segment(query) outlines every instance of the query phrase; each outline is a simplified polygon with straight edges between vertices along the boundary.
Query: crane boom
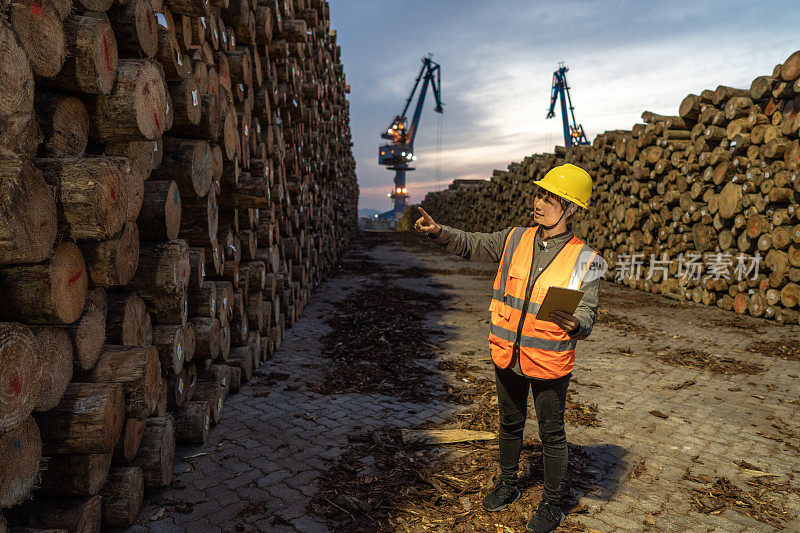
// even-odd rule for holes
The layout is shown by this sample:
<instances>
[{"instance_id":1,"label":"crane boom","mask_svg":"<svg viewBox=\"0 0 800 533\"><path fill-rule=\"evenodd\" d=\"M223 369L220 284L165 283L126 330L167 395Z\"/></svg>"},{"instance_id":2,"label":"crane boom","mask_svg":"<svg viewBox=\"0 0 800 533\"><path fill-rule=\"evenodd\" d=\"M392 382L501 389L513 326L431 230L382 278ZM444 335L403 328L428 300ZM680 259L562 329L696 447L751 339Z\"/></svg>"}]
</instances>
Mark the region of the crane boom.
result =
<instances>
[{"instance_id":1,"label":"crane boom","mask_svg":"<svg viewBox=\"0 0 800 533\"><path fill-rule=\"evenodd\" d=\"M398 217L405 207L408 195L405 185L405 172L415 170L409 166L409 162L417 159L413 152L415 139L429 85L434 95L436 105L433 110L438 113L443 113L443 104L441 100L441 70L440 65L432 61L431 56L422 58L422 66L401 113L394 118L387 129L381 133L381 137L390 140L391 144L386 144L379 147L379 164L386 166L390 170L395 170L394 186L388 197L394 200L394 209L382 214L380 218L389 218ZM419 87L418 98L410 124L407 121L407 112Z\"/></svg>"},{"instance_id":2,"label":"crane boom","mask_svg":"<svg viewBox=\"0 0 800 533\"><path fill-rule=\"evenodd\" d=\"M554 72L552 86L550 107L546 117L548 119L555 117L555 108L557 100L560 98L561 111L565 146L572 146L589 144L582 125L577 124L574 114L574 108L572 104L566 77L566 73L568 69L563 62L560 62L558 70ZM570 116L572 123L570 125Z\"/></svg>"}]
</instances>

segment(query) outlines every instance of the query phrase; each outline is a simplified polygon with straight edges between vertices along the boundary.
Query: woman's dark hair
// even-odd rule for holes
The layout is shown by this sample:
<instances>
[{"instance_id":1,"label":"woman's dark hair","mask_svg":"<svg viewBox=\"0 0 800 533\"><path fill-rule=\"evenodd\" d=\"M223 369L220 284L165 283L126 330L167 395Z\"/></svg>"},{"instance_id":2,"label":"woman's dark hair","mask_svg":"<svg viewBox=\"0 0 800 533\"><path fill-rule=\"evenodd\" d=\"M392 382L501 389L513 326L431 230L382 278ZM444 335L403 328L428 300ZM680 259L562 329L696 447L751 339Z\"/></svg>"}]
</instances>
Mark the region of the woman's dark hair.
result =
<instances>
[{"instance_id":1,"label":"woman's dark hair","mask_svg":"<svg viewBox=\"0 0 800 533\"><path fill-rule=\"evenodd\" d=\"M570 202L566 199L560 196L555 194L548 190L543 188L544 187L539 187L536 193L537 195L541 195L545 197L553 198L558 201L562 208L565 209L567 208Z\"/></svg>"}]
</instances>

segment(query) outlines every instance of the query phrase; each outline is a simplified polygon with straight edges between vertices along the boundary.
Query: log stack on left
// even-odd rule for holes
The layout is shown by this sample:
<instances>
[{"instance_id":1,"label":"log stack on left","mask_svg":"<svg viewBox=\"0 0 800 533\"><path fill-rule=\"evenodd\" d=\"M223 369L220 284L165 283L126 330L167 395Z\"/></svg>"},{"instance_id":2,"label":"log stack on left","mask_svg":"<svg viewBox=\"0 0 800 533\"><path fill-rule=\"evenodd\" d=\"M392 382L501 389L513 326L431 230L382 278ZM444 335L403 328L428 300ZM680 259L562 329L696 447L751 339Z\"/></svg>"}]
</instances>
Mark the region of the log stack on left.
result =
<instances>
[{"instance_id":1,"label":"log stack on left","mask_svg":"<svg viewBox=\"0 0 800 533\"><path fill-rule=\"evenodd\" d=\"M130 417L145 421L155 408L160 386L160 361L155 347L107 343L106 324L109 302L108 288L127 285L136 273L139 257L138 220L145 195L144 176L134 158L119 153L114 143L139 141L151 147L161 136L168 109L167 89L157 62L119 54L109 15L110 1L57 2L34 0L10 4L0 23L0 294L4 305L0 310L0 467L0 506L9 526L95 531L102 525L101 490L109 494L109 509L131 496L109 489L107 479L136 478L136 474L125 471L109 478L114 450Z\"/></svg>"},{"instance_id":2,"label":"log stack on left","mask_svg":"<svg viewBox=\"0 0 800 533\"><path fill-rule=\"evenodd\" d=\"M354 170L344 74L326 0L25 0L2 4L0 22L0 301L0 526L96 531L102 526L127 527L137 518L145 492L170 484L176 443L202 444L220 418L226 395L238 391L261 362L279 348L286 329L300 316L313 288L333 270L356 225L357 187Z\"/></svg>"}]
</instances>

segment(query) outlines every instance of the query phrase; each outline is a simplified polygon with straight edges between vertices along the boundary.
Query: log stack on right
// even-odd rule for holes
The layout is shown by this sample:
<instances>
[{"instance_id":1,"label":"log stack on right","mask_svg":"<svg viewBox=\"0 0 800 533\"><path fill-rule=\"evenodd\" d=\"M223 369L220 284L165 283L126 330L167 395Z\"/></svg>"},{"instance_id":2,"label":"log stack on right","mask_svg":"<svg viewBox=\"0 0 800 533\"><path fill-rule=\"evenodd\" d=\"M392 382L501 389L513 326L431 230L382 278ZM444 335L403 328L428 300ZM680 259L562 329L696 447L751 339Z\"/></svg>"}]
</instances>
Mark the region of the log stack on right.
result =
<instances>
[{"instance_id":1,"label":"log stack on right","mask_svg":"<svg viewBox=\"0 0 800 533\"><path fill-rule=\"evenodd\" d=\"M237 392L262 362L279 348L286 330L298 319L313 290L333 269L356 227L357 186L351 149L348 93L335 32L329 28L329 5L323 0L80 0L76 1L28 0L4 5L0 31L0 286L0 461L0 470L0 509L11 527L81 530L129 526L137 517L144 493L170 484L176 443L202 444L222 415L226 394Z\"/></svg>"},{"instance_id":2,"label":"log stack on right","mask_svg":"<svg viewBox=\"0 0 800 533\"><path fill-rule=\"evenodd\" d=\"M591 145L566 148L557 146L553 154L535 154L509 166L507 171L495 171L491 180L478 184L455 183L447 190L428 194L421 205L439 222L470 231L495 231L510 226L533 226L534 180L541 179L550 168L567 162L582 166L594 179L591 208L575 215L574 232L608 260L610 278L638 289L790 324L800 323L800 77L800 52L796 52L769 74L754 79L749 89L722 86L685 97L674 117L644 111L641 122L628 131L607 131L596 136Z\"/></svg>"}]
</instances>

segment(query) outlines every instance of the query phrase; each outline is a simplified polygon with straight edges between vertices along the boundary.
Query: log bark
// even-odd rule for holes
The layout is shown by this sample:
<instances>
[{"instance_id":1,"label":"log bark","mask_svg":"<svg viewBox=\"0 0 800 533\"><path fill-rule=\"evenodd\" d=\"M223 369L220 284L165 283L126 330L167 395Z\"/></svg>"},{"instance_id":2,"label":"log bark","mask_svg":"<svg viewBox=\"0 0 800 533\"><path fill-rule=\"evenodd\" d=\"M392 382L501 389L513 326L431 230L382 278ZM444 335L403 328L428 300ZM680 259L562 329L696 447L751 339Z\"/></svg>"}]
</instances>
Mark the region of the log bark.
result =
<instances>
[{"instance_id":1,"label":"log bark","mask_svg":"<svg viewBox=\"0 0 800 533\"><path fill-rule=\"evenodd\" d=\"M198 401L191 401L174 411L176 442L183 444L202 444L206 442L209 433L211 420L210 418L211 414L208 401L202 400Z\"/></svg>"},{"instance_id":2,"label":"log bark","mask_svg":"<svg viewBox=\"0 0 800 533\"><path fill-rule=\"evenodd\" d=\"M59 221L73 239L109 239L119 232L127 219L127 185L118 165L111 158L103 157L61 159L43 158L35 160L36 166L41 169L44 179L54 190L58 201L59 213L64 218Z\"/></svg>"},{"instance_id":3,"label":"log bark","mask_svg":"<svg viewBox=\"0 0 800 533\"><path fill-rule=\"evenodd\" d=\"M182 197L182 223L179 237L186 240L192 246L208 246L213 245L217 242L218 222L218 206L216 194L212 188L204 198Z\"/></svg>"},{"instance_id":4,"label":"log bark","mask_svg":"<svg viewBox=\"0 0 800 533\"><path fill-rule=\"evenodd\" d=\"M199 119L196 125L190 124L174 123L169 133L179 137L189 139L195 139L217 141L220 135L222 127L222 120L220 115L219 102L219 98L213 94L205 94L200 97L199 104Z\"/></svg>"},{"instance_id":5,"label":"log bark","mask_svg":"<svg viewBox=\"0 0 800 533\"><path fill-rule=\"evenodd\" d=\"M77 4L76 8L81 9L86 11L105 12L109 9L114 2L111 0L77 0ZM62 14L62 19L66 16Z\"/></svg>"},{"instance_id":6,"label":"log bark","mask_svg":"<svg viewBox=\"0 0 800 533\"><path fill-rule=\"evenodd\" d=\"M62 497L38 498L33 502L25 506L28 518L28 524L36 528L45 528L49 531L71 531L91 533L100 531L102 511L101 506L101 499L99 495L85 497L74 497L66 498Z\"/></svg>"},{"instance_id":7,"label":"log bark","mask_svg":"<svg viewBox=\"0 0 800 533\"><path fill-rule=\"evenodd\" d=\"M116 84L111 93L107 95L101 95L87 102L90 119L90 136L98 142L114 142L148 140L154 140L160 137L167 128L168 121L167 92L158 68L154 63L148 60L127 59L119 61Z\"/></svg>"},{"instance_id":8,"label":"log bark","mask_svg":"<svg viewBox=\"0 0 800 533\"><path fill-rule=\"evenodd\" d=\"M210 409L211 421L214 426L221 420L225 389L220 383L212 382L200 381L195 390L194 399L207 401Z\"/></svg>"},{"instance_id":9,"label":"log bark","mask_svg":"<svg viewBox=\"0 0 800 533\"><path fill-rule=\"evenodd\" d=\"M43 85L56 89L79 93L108 95L113 88L116 76L118 61L117 43L110 23L106 14L97 12L85 12L81 14L73 14L63 23L66 42L66 56L63 66L57 74L40 79Z\"/></svg>"},{"instance_id":10,"label":"log bark","mask_svg":"<svg viewBox=\"0 0 800 533\"><path fill-rule=\"evenodd\" d=\"M153 177L157 179L172 179L176 181L182 198L188 198L192 196L203 197L208 193L212 182L212 163L210 146L206 141L202 141L164 137L164 158L162 167L153 172Z\"/></svg>"},{"instance_id":11,"label":"log bark","mask_svg":"<svg viewBox=\"0 0 800 533\"><path fill-rule=\"evenodd\" d=\"M189 289L192 291L196 291L201 289L203 285L206 273L205 268L205 249L201 247L194 247L189 249L189 254L191 269L191 273L189 285Z\"/></svg>"},{"instance_id":12,"label":"log bark","mask_svg":"<svg viewBox=\"0 0 800 533\"><path fill-rule=\"evenodd\" d=\"M170 412L183 405L187 400L189 390L188 373L185 368L181 368L178 372L167 375L166 379L168 391L167 398L167 405Z\"/></svg>"},{"instance_id":13,"label":"log bark","mask_svg":"<svg viewBox=\"0 0 800 533\"><path fill-rule=\"evenodd\" d=\"M219 201L226 206L240 209L255 208L264 209L268 208L272 205L269 186L265 180L256 178L247 175L241 177L238 184L235 189L229 190L223 190Z\"/></svg>"},{"instance_id":14,"label":"log bark","mask_svg":"<svg viewBox=\"0 0 800 533\"><path fill-rule=\"evenodd\" d=\"M161 370L157 348L152 346L140 347L136 346L106 345L100 358L95 366L90 372L75 377L77 382L96 383L118 383L122 385L125 398L126 416L130 418L143 419L149 416L155 408L159 392L157 387Z\"/></svg>"},{"instance_id":15,"label":"log bark","mask_svg":"<svg viewBox=\"0 0 800 533\"><path fill-rule=\"evenodd\" d=\"M217 301L216 286L213 281L205 281L201 289L194 291L190 291L189 296L189 314L193 317L198 317L215 318L217 310Z\"/></svg>"},{"instance_id":16,"label":"log bark","mask_svg":"<svg viewBox=\"0 0 800 533\"><path fill-rule=\"evenodd\" d=\"M10 14L10 23L16 34L30 61L33 71L37 76L46 77L55 76L61 69L66 57L66 41L63 23L59 14L50 0L29 0L12 6Z\"/></svg>"},{"instance_id":17,"label":"log bark","mask_svg":"<svg viewBox=\"0 0 800 533\"><path fill-rule=\"evenodd\" d=\"M56 238L58 223L55 200L39 170L25 160L13 158L0 158L0 265L37 262L43 261L49 258ZM0 89L3 82L0 77Z\"/></svg>"},{"instance_id":18,"label":"log bark","mask_svg":"<svg viewBox=\"0 0 800 533\"><path fill-rule=\"evenodd\" d=\"M95 364L101 353L106 338L107 294L103 288L96 288L88 291L85 307L79 319L67 328L71 338L73 349L73 361L74 371L83 371L90 370Z\"/></svg>"},{"instance_id":19,"label":"log bark","mask_svg":"<svg viewBox=\"0 0 800 533\"><path fill-rule=\"evenodd\" d=\"M166 416L168 411L168 397L169 393L167 381L162 376L159 389L160 389L158 401L155 413L156 416L161 417Z\"/></svg>"},{"instance_id":20,"label":"log bark","mask_svg":"<svg viewBox=\"0 0 800 533\"><path fill-rule=\"evenodd\" d=\"M0 471L0 508L12 507L25 499L37 482L42 454L42 445L39 428L33 418L29 416L21 421L15 428L0 432L0 463L3 467Z\"/></svg>"},{"instance_id":21,"label":"log bark","mask_svg":"<svg viewBox=\"0 0 800 533\"><path fill-rule=\"evenodd\" d=\"M188 256L188 247L185 241L178 239L177 240L147 245L142 248L140 256L140 266L129 287L136 292L145 302L154 322L160 324L180 324L185 325L188 312L186 289L189 281L190 267Z\"/></svg>"},{"instance_id":22,"label":"log bark","mask_svg":"<svg viewBox=\"0 0 800 533\"><path fill-rule=\"evenodd\" d=\"M103 506L102 524L106 527L123 528L132 526L135 522L143 503L144 493L144 476L140 467L113 467L109 473L106 483L102 490Z\"/></svg>"},{"instance_id":23,"label":"log bark","mask_svg":"<svg viewBox=\"0 0 800 533\"><path fill-rule=\"evenodd\" d=\"M159 25L158 30L158 48L155 56L163 67L164 79L170 82L179 82L186 78L190 73L191 63L190 59L182 54L180 47L173 31L166 29Z\"/></svg>"},{"instance_id":24,"label":"log bark","mask_svg":"<svg viewBox=\"0 0 800 533\"><path fill-rule=\"evenodd\" d=\"M210 3L204 0L203 1L185 0L166 0L165 3L173 13L181 14L191 17L204 17L210 15Z\"/></svg>"},{"instance_id":25,"label":"log bark","mask_svg":"<svg viewBox=\"0 0 800 533\"><path fill-rule=\"evenodd\" d=\"M3 20L0 24L0 127L0 147L10 151L22 153L29 157L33 155L39 142L39 134L34 113L34 81L30 63L27 55L8 23Z\"/></svg>"},{"instance_id":26,"label":"log bark","mask_svg":"<svg viewBox=\"0 0 800 533\"><path fill-rule=\"evenodd\" d=\"M110 155L128 158L134 173L139 176L141 181L146 181L150 176L152 170L160 165L162 158L163 149L161 137L159 139L151 141L132 141L113 143L107 143L104 147L104 151L106 155Z\"/></svg>"},{"instance_id":27,"label":"log bark","mask_svg":"<svg viewBox=\"0 0 800 533\"><path fill-rule=\"evenodd\" d=\"M191 321L187 321L186 327L185 327L183 332L184 338L184 360L187 364L193 361L196 350L196 331L195 326Z\"/></svg>"},{"instance_id":28,"label":"log bark","mask_svg":"<svg viewBox=\"0 0 800 533\"><path fill-rule=\"evenodd\" d=\"M229 393L236 394L240 392L242 380L241 378L242 372L241 368L230 366L229 385Z\"/></svg>"},{"instance_id":29,"label":"log bark","mask_svg":"<svg viewBox=\"0 0 800 533\"><path fill-rule=\"evenodd\" d=\"M71 383L57 407L39 416L39 425L42 433L43 453L47 455L56 454L106 454L112 452L121 431L124 420L124 399L122 385L115 383Z\"/></svg>"},{"instance_id":30,"label":"log bark","mask_svg":"<svg viewBox=\"0 0 800 533\"><path fill-rule=\"evenodd\" d=\"M166 373L176 374L180 372L184 365L184 342L183 327L175 325L160 325L153 328L153 344L157 348L162 370Z\"/></svg>"},{"instance_id":31,"label":"log bark","mask_svg":"<svg viewBox=\"0 0 800 533\"><path fill-rule=\"evenodd\" d=\"M91 285L103 287L120 286L128 284L137 270L139 255L139 233L137 224L132 222L126 222L120 232L111 239L97 242L85 241L80 246L85 259Z\"/></svg>"},{"instance_id":32,"label":"log bark","mask_svg":"<svg viewBox=\"0 0 800 533\"><path fill-rule=\"evenodd\" d=\"M188 245L182 238L170 241L143 244L140 249L139 267L129 286L147 302L146 296L153 297L164 291L171 293L185 290L189 283L190 267Z\"/></svg>"},{"instance_id":33,"label":"log bark","mask_svg":"<svg viewBox=\"0 0 800 533\"><path fill-rule=\"evenodd\" d=\"M184 404L192 400L194 392L198 382L198 372L197 365L187 363L184 368L186 372L186 376L187 388Z\"/></svg>"},{"instance_id":34,"label":"log bark","mask_svg":"<svg viewBox=\"0 0 800 533\"><path fill-rule=\"evenodd\" d=\"M47 91L37 91L35 98L39 128L44 138L44 143L40 148L40 153L43 157L58 158L83 157L87 148L89 129L89 120L87 111L83 102L77 98Z\"/></svg>"},{"instance_id":35,"label":"log bark","mask_svg":"<svg viewBox=\"0 0 800 533\"><path fill-rule=\"evenodd\" d=\"M158 25L150 0L128 0L123 4L115 4L109 9L108 14L116 37L120 58L136 58L142 55L151 58L155 55L158 45L157 29Z\"/></svg>"},{"instance_id":36,"label":"log bark","mask_svg":"<svg viewBox=\"0 0 800 533\"><path fill-rule=\"evenodd\" d=\"M790 55L790 57L785 60L780 67L780 78L784 81L794 81L800 77L800 50Z\"/></svg>"},{"instance_id":37,"label":"log bark","mask_svg":"<svg viewBox=\"0 0 800 533\"><path fill-rule=\"evenodd\" d=\"M241 379L244 384L249 381L254 369L253 365L254 359L253 350L248 346L244 346L242 347L236 347L231 349L231 353L228 357L227 364L241 368Z\"/></svg>"},{"instance_id":38,"label":"log bark","mask_svg":"<svg viewBox=\"0 0 800 533\"><path fill-rule=\"evenodd\" d=\"M181 220L181 198L177 183L171 180L159 181L154 179L146 182L143 204L138 220L141 228L140 235L143 239L154 241L172 240L177 239L179 233Z\"/></svg>"},{"instance_id":39,"label":"log bark","mask_svg":"<svg viewBox=\"0 0 800 533\"><path fill-rule=\"evenodd\" d=\"M205 371L200 374L203 381L218 383L223 387L224 394L226 395L230 389L230 377L234 367L224 364L211 363Z\"/></svg>"},{"instance_id":40,"label":"log bark","mask_svg":"<svg viewBox=\"0 0 800 533\"><path fill-rule=\"evenodd\" d=\"M218 357L220 350L220 324L217 318L193 318L192 321L195 325L196 337L196 351L195 356L201 360L212 360Z\"/></svg>"},{"instance_id":41,"label":"log bark","mask_svg":"<svg viewBox=\"0 0 800 533\"><path fill-rule=\"evenodd\" d=\"M172 416L168 415L164 417L156 417L148 419L138 454L132 462L132 466L139 466L142 470L144 481L144 485L147 490L170 485L172 476L175 448L175 436Z\"/></svg>"},{"instance_id":42,"label":"log bark","mask_svg":"<svg viewBox=\"0 0 800 533\"><path fill-rule=\"evenodd\" d=\"M65 242L56 247L49 262L0 268L0 294L5 304L0 309L0 318L23 320L32 324L70 324L80 317L86 300L88 278L84 261L79 249L74 243Z\"/></svg>"},{"instance_id":43,"label":"log bark","mask_svg":"<svg viewBox=\"0 0 800 533\"><path fill-rule=\"evenodd\" d=\"M220 333L220 352L217 360L222 361L226 361L229 355L230 351L232 338L231 331L230 323L227 323L223 326L221 326Z\"/></svg>"},{"instance_id":44,"label":"log bark","mask_svg":"<svg viewBox=\"0 0 800 533\"><path fill-rule=\"evenodd\" d=\"M42 474L41 491L51 495L93 496L99 493L105 482L111 465L112 454L91 454L87 455L56 455L49 458Z\"/></svg>"},{"instance_id":45,"label":"log bark","mask_svg":"<svg viewBox=\"0 0 800 533\"><path fill-rule=\"evenodd\" d=\"M40 412L49 410L55 407L60 401L73 376L73 351L72 342L67 331L61 328L45 327L35 329L34 332L39 349L41 369L38 398L35 409Z\"/></svg>"},{"instance_id":46,"label":"log bark","mask_svg":"<svg viewBox=\"0 0 800 533\"><path fill-rule=\"evenodd\" d=\"M141 420L129 417L126 420L120 437L114 449L113 457L115 461L122 461L129 462L135 457L138 451L146 424L146 420Z\"/></svg>"},{"instance_id":47,"label":"log bark","mask_svg":"<svg viewBox=\"0 0 800 533\"><path fill-rule=\"evenodd\" d=\"M198 125L201 118L201 94L196 79L192 74L178 82L168 84L168 88L173 105L174 113L173 124L170 130L172 133L178 128L189 129Z\"/></svg>"},{"instance_id":48,"label":"log bark","mask_svg":"<svg viewBox=\"0 0 800 533\"><path fill-rule=\"evenodd\" d=\"M147 346L152 344L152 323L144 301L135 293L128 294L110 294L108 298L107 343L131 346Z\"/></svg>"}]
</instances>

